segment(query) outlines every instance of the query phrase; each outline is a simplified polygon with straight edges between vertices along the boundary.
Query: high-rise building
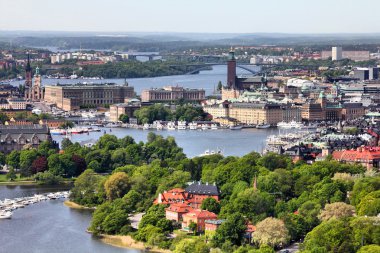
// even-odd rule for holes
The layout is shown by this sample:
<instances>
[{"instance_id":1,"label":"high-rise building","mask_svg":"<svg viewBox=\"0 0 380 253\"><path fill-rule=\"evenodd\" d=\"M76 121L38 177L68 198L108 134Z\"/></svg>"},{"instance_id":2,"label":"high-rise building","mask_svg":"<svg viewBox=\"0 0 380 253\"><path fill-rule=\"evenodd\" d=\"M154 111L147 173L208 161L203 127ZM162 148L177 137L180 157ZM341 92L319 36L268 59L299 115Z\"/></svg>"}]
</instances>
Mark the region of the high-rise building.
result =
<instances>
[{"instance_id":1,"label":"high-rise building","mask_svg":"<svg viewBox=\"0 0 380 253\"><path fill-rule=\"evenodd\" d=\"M341 60L342 58L342 47L332 47L332 60Z\"/></svg>"}]
</instances>

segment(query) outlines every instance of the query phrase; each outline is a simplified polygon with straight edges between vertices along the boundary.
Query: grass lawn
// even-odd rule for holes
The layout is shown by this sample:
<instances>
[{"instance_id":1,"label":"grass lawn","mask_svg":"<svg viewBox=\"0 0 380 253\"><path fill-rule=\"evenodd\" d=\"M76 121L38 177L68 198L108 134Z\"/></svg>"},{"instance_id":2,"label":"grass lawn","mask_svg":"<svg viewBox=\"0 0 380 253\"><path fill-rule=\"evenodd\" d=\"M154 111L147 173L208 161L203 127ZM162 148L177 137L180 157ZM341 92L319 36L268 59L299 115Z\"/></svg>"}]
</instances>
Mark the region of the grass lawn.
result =
<instances>
[{"instance_id":1,"label":"grass lawn","mask_svg":"<svg viewBox=\"0 0 380 253\"><path fill-rule=\"evenodd\" d=\"M20 178L20 174L17 174L17 178L12 182L27 181L33 181L33 179L25 177ZM8 182L10 181L6 178L6 174L0 174L0 182Z\"/></svg>"}]
</instances>

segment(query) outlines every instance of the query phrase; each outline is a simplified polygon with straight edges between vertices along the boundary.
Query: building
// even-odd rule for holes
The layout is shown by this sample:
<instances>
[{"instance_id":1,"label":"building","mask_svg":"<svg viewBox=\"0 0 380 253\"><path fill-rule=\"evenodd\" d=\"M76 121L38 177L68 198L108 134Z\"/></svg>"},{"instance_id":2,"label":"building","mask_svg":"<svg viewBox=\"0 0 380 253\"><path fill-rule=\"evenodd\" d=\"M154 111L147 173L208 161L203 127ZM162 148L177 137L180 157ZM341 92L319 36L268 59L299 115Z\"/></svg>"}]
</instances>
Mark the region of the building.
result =
<instances>
[{"instance_id":1,"label":"building","mask_svg":"<svg viewBox=\"0 0 380 253\"><path fill-rule=\"evenodd\" d=\"M333 159L334 159L341 162L353 163L357 163L362 165L368 169L371 170L374 168L378 169L380 164L380 147L360 147L354 150L351 150L333 151L332 155Z\"/></svg>"},{"instance_id":2,"label":"building","mask_svg":"<svg viewBox=\"0 0 380 253\"><path fill-rule=\"evenodd\" d=\"M50 103L54 103L60 108L67 111L77 110L83 107L93 107L111 105L109 104L123 103L126 98L131 98L135 97L134 88L127 85L128 84L120 85L112 83L100 84L85 84L81 83L79 84L59 85L61 84L45 86L45 95L44 100Z\"/></svg>"},{"instance_id":3,"label":"building","mask_svg":"<svg viewBox=\"0 0 380 253\"><path fill-rule=\"evenodd\" d=\"M178 188L172 189L168 191L164 191L163 193L159 193L158 197L154 200L154 204L172 204L183 203L195 209L200 208L202 203L204 199L211 197L218 201L219 201L220 192L217 186L206 183L207 184L202 184L199 182L194 182L188 186L185 190Z\"/></svg>"},{"instance_id":4,"label":"building","mask_svg":"<svg viewBox=\"0 0 380 253\"><path fill-rule=\"evenodd\" d=\"M225 223L225 220L219 219L215 220L205 220L205 234L211 236L215 234L215 232L224 221Z\"/></svg>"},{"instance_id":5,"label":"building","mask_svg":"<svg viewBox=\"0 0 380 253\"><path fill-rule=\"evenodd\" d=\"M130 118L132 118L134 116L134 112L139 109L141 108L141 104L139 100L134 100L127 103L124 103L114 104L110 106L110 116L109 120L113 122L115 122L119 121L119 118L122 114L126 115Z\"/></svg>"},{"instance_id":6,"label":"building","mask_svg":"<svg viewBox=\"0 0 380 253\"><path fill-rule=\"evenodd\" d=\"M199 233L203 233L205 230L205 221L208 220L217 220L217 216L215 213L205 210L195 210L187 213L182 216L182 229L187 231L191 231L189 225L192 223L196 223L197 227L196 228L196 232Z\"/></svg>"},{"instance_id":7,"label":"building","mask_svg":"<svg viewBox=\"0 0 380 253\"><path fill-rule=\"evenodd\" d=\"M274 125L282 121L282 110L280 104L260 103L253 103L239 102L230 104L229 113L229 117L234 118L238 121L245 124L262 124L262 123Z\"/></svg>"},{"instance_id":8,"label":"building","mask_svg":"<svg viewBox=\"0 0 380 253\"><path fill-rule=\"evenodd\" d=\"M342 58L342 47L332 47L332 58L333 62L335 60L341 60Z\"/></svg>"},{"instance_id":9,"label":"building","mask_svg":"<svg viewBox=\"0 0 380 253\"><path fill-rule=\"evenodd\" d=\"M195 210L187 204L185 203L173 203L175 204L171 204L168 208L165 209L165 216L167 220L170 220L178 222L182 221L182 216L187 213L189 212L193 212Z\"/></svg>"},{"instance_id":10,"label":"building","mask_svg":"<svg viewBox=\"0 0 380 253\"><path fill-rule=\"evenodd\" d=\"M364 116L365 114L365 108L364 108L362 103L345 103L343 104L342 113L342 119L345 120L352 120L360 118Z\"/></svg>"},{"instance_id":11,"label":"building","mask_svg":"<svg viewBox=\"0 0 380 253\"><path fill-rule=\"evenodd\" d=\"M14 150L21 150L25 145L29 145L34 148L38 148L41 143L45 141L52 141L49 129L46 125L33 125L15 126L9 125L11 126L0 125L0 152L7 154Z\"/></svg>"},{"instance_id":12,"label":"building","mask_svg":"<svg viewBox=\"0 0 380 253\"><path fill-rule=\"evenodd\" d=\"M356 61L365 61L370 60L370 55L369 51L345 51L340 47L332 47L332 50L326 51L322 51L321 54L321 59L325 60L331 57L333 61L334 60L339 60L335 58L338 58L341 56L340 60L341 59L348 59ZM336 48L335 50L333 49Z\"/></svg>"},{"instance_id":13,"label":"building","mask_svg":"<svg viewBox=\"0 0 380 253\"><path fill-rule=\"evenodd\" d=\"M32 111L28 110L16 110L10 109L8 110L1 110L0 112L1 114L5 114L8 118L14 118L17 114L21 113L25 113L27 115L25 116L30 116L32 113Z\"/></svg>"},{"instance_id":14,"label":"building","mask_svg":"<svg viewBox=\"0 0 380 253\"><path fill-rule=\"evenodd\" d=\"M201 89L191 89L185 88L178 86L166 86L160 89L153 88L148 90L143 90L141 96L142 102L168 102L180 100L183 100L187 102L199 102L205 99L205 90Z\"/></svg>"},{"instance_id":15,"label":"building","mask_svg":"<svg viewBox=\"0 0 380 253\"><path fill-rule=\"evenodd\" d=\"M196 209L200 208L203 201L205 199L210 197L215 199L215 200L219 201L220 197L220 193L218 187L214 184L201 184L201 182L194 182L185 189L185 191L187 194L187 201L189 201L191 206L195 209Z\"/></svg>"},{"instance_id":16,"label":"building","mask_svg":"<svg viewBox=\"0 0 380 253\"><path fill-rule=\"evenodd\" d=\"M25 69L25 84L24 82L25 88L28 88L32 86L32 69L30 63L30 56L28 52L27 57L27 63Z\"/></svg>"},{"instance_id":17,"label":"building","mask_svg":"<svg viewBox=\"0 0 380 253\"><path fill-rule=\"evenodd\" d=\"M65 119L41 119L39 122L40 125L46 125L50 128L58 128L60 127L67 122Z\"/></svg>"},{"instance_id":18,"label":"building","mask_svg":"<svg viewBox=\"0 0 380 253\"><path fill-rule=\"evenodd\" d=\"M360 80L375 80L379 79L379 70L380 68L376 67L373 67L369 68L355 68L353 71L353 75L352 73L353 78Z\"/></svg>"},{"instance_id":19,"label":"building","mask_svg":"<svg viewBox=\"0 0 380 253\"><path fill-rule=\"evenodd\" d=\"M43 100L44 96L43 87L42 89L41 80L41 76L39 73L39 69L37 66L36 71L34 77L34 79L31 85L32 86L25 87L25 97L27 100L34 101L39 101Z\"/></svg>"},{"instance_id":20,"label":"building","mask_svg":"<svg viewBox=\"0 0 380 253\"><path fill-rule=\"evenodd\" d=\"M26 100L22 98L18 98L14 97L16 98L10 98L7 100L9 104L10 108L10 109L17 110L26 110L27 106Z\"/></svg>"}]
</instances>

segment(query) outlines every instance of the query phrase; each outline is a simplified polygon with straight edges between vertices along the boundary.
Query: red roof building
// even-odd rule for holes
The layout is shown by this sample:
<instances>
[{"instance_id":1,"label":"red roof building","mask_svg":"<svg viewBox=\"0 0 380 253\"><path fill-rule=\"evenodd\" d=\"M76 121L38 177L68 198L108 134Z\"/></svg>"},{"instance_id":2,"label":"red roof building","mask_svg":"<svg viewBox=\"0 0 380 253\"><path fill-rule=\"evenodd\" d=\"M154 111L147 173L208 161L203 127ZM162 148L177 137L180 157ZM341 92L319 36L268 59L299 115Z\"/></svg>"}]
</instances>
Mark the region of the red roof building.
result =
<instances>
[{"instance_id":1,"label":"red roof building","mask_svg":"<svg viewBox=\"0 0 380 253\"><path fill-rule=\"evenodd\" d=\"M198 210L200 209L187 213L182 216L183 219L182 224L182 229L188 231L190 231L189 224L192 222L197 224L197 231L195 232L201 233L205 231L205 221L208 220L216 220L218 216L214 213L206 210Z\"/></svg>"},{"instance_id":2,"label":"red roof building","mask_svg":"<svg viewBox=\"0 0 380 253\"><path fill-rule=\"evenodd\" d=\"M337 160L338 161L350 163L357 163L362 165L368 169L377 168L379 168L380 160L380 147L360 147L355 150L351 150L335 151L332 153L333 159Z\"/></svg>"},{"instance_id":3,"label":"red roof building","mask_svg":"<svg viewBox=\"0 0 380 253\"><path fill-rule=\"evenodd\" d=\"M164 191L164 192L159 194L157 199L154 200L154 204L163 204L182 203L188 203L187 200L186 194L184 189L179 188L175 188L168 191Z\"/></svg>"},{"instance_id":4,"label":"red roof building","mask_svg":"<svg viewBox=\"0 0 380 253\"><path fill-rule=\"evenodd\" d=\"M185 203L173 203L175 204L171 204L168 208L164 209L166 210L166 219L171 220L173 220L177 222L182 221L182 216L187 213L189 212L193 212L195 210L187 204Z\"/></svg>"}]
</instances>

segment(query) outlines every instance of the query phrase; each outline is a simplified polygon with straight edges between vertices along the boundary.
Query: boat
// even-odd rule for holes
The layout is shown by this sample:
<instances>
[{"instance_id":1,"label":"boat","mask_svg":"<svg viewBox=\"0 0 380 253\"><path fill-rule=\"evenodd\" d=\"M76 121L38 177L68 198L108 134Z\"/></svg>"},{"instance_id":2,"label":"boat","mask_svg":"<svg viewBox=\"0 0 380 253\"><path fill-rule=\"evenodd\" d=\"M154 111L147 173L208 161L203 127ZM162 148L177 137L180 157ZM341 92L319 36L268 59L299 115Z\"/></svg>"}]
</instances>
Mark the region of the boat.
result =
<instances>
[{"instance_id":1,"label":"boat","mask_svg":"<svg viewBox=\"0 0 380 253\"><path fill-rule=\"evenodd\" d=\"M53 135L65 135L66 133L66 131L62 129L54 129L50 130L50 133Z\"/></svg>"},{"instance_id":2,"label":"boat","mask_svg":"<svg viewBox=\"0 0 380 253\"><path fill-rule=\"evenodd\" d=\"M290 129L295 128L302 128L303 126L303 124L299 122L293 121L289 122L279 122L277 125L278 128Z\"/></svg>"},{"instance_id":3,"label":"boat","mask_svg":"<svg viewBox=\"0 0 380 253\"><path fill-rule=\"evenodd\" d=\"M143 126L143 130L149 130L150 126L149 124L144 124Z\"/></svg>"},{"instance_id":4,"label":"boat","mask_svg":"<svg viewBox=\"0 0 380 253\"><path fill-rule=\"evenodd\" d=\"M258 129L265 129L270 128L271 125L269 124L261 123L263 124L259 124L255 127Z\"/></svg>"},{"instance_id":5,"label":"boat","mask_svg":"<svg viewBox=\"0 0 380 253\"><path fill-rule=\"evenodd\" d=\"M171 121L167 123L167 129L170 130L175 130L176 128L175 127L175 123Z\"/></svg>"},{"instance_id":6,"label":"boat","mask_svg":"<svg viewBox=\"0 0 380 253\"><path fill-rule=\"evenodd\" d=\"M192 130L197 130L198 126L199 125L195 122L191 122L190 124L189 122L189 129Z\"/></svg>"},{"instance_id":7,"label":"boat","mask_svg":"<svg viewBox=\"0 0 380 253\"><path fill-rule=\"evenodd\" d=\"M229 130L240 130L244 127L241 125L236 125L228 127L231 129Z\"/></svg>"},{"instance_id":8,"label":"boat","mask_svg":"<svg viewBox=\"0 0 380 253\"><path fill-rule=\"evenodd\" d=\"M205 152L199 155L200 157L205 156L213 155L218 154L223 155L223 153L221 149L214 150L210 150L208 149L206 150L205 151Z\"/></svg>"},{"instance_id":9,"label":"boat","mask_svg":"<svg viewBox=\"0 0 380 253\"><path fill-rule=\"evenodd\" d=\"M178 121L177 124L177 129L180 130L186 130L187 126L185 125L187 125L186 121Z\"/></svg>"},{"instance_id":10,"label":"boat","mask_svg":"<svg viewBox=\"0 0 380 253\"><path fill-rule=\"evenodd\" d=\"M217 130L218 129L218 125L216 124L211 124L211 129L213 130Z\"/></svg>"},{"instance_id":11,"label":"boat","mask_svg":"<svg viewBox=\"0 0 380 253\"><path fill-rule=\"evenodd\" d=\"M209 129L209 125L207 124L202 124L201 127L202 130L205 130Z\"/></svg>"},{"instance_id":12,"label":"boat","mask_svg":"<svg viewBox=\"0 0 380 253\"><path fill-rule=\"evenodd\" d=\"M0 219L9 219L11 218L13 213L9 211L0 211Z\"/></svg>"}]
</instances>

